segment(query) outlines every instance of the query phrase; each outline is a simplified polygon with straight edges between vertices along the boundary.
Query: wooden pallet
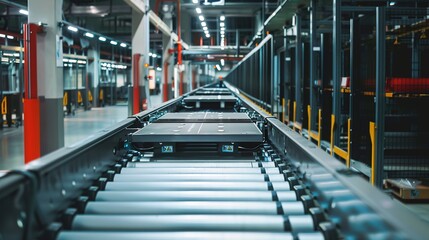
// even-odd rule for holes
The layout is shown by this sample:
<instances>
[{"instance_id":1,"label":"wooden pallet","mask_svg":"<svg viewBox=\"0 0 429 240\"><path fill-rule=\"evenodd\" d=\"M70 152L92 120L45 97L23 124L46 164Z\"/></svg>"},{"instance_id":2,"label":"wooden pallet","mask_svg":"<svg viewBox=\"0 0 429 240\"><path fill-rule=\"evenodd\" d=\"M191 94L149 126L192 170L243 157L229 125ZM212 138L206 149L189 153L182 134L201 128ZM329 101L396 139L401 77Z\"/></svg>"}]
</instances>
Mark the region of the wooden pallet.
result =
<instances>
[{"instance_id":1,"label":"wooden pallet","mask_svg":"<svg viewBox=\"0 0 429 240\"><path fill-rule=\"evenodd\" d=\"M395 195L399 198L405 200L428 200L429 202L429 186L427 185L420 184L418 185L414 188L409 188L402 186L395 181L393 180L387 179L385 182L385 188L390 189L394 195Z\"/></svg>"}]
</instances>

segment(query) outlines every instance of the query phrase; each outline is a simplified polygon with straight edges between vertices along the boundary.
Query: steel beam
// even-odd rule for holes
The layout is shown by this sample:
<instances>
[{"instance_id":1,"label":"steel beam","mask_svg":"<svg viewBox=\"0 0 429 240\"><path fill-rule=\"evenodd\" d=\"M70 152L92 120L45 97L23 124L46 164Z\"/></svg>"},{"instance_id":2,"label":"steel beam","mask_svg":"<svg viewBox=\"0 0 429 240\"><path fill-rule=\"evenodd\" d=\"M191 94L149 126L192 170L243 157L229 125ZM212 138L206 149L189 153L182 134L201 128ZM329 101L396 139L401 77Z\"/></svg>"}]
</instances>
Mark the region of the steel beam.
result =
<instances>
[{"instance_id":1,"label":"steel beam","mask_svg":"<svg viewBox=\"0 0 429 240\"><path fill-rule=\"evenodd\" d=\"M385 7L377 7L376 12L376 97L375 95L376 107L375 119L376 129L376 146L375 165L372 167L375 167L375 186L382 188L383 181L384 175L384 137L385 115L385 85L386 77L385 70L386 66L385 59L386 55L385 36Z\"/></svg>"},{"instance_id":2,"label":"steel beam","mask_svg":"<svg viewBox=\"0 0 429 240\"><path fill-rule=\"evenodd\" d=\"M302 89L303 85L302 84L302 49L301 24L301 18L300 14L296 14L295 17L296 31L295 52L295 92L296 110L297 108L296 114L296 118L295 116L296 121L301 122L302 118L302 102L303 104L302 97Z\"/></svg>"},{"instance_id":3,"label":"steel beam","mask_svg":"<svg viewBox=\"0 0 429 240\"><path fill-rule=\"evenodd\" d=\"M341 50L342 46L341 35L341 0L333 0L333 62L333 103L332 114L335 115L336 123L334 127L334 140L333 144L337 146L339 145L340 137L341 111L341 94L340 90L341 82L341 69L342 64L341 57Z\"/></svg>"}]
</instances>

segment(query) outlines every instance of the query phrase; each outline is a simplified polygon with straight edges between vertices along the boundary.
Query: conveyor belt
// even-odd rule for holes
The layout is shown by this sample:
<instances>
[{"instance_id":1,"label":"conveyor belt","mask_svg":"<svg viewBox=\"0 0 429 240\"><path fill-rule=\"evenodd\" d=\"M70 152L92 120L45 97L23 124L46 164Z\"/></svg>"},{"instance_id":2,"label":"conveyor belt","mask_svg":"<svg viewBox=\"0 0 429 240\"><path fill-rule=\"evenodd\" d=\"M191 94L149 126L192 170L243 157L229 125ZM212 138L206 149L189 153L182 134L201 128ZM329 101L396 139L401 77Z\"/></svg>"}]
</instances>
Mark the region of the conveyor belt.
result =
<instances>
[{"instance_id":1,"label":"conveyor belt","mask_svg":"<svg viewBox=\"0 0 429 240\"><path fill-rule=\"evenodd\" d=\"M119 236L123 239L250 239L290 239L300 233L301 239L312 239L324 239L322 234L316 232L314 219L305 203L300 200L295 191L291 190L291 186L274 162L238 161L179 161L172 160L159 162L129 162L108 182L103 186L104 190L97 193L93 200L88 202L79 214L75 215L69 226L70 230L61 232L57 238L61 240L81 239L114 239ZM106 235L103 231L108 231L113 235ZM172 233L167 236L165 232ZM302 233L313 233L308 235Z\"/></svg>"}]
</instances>

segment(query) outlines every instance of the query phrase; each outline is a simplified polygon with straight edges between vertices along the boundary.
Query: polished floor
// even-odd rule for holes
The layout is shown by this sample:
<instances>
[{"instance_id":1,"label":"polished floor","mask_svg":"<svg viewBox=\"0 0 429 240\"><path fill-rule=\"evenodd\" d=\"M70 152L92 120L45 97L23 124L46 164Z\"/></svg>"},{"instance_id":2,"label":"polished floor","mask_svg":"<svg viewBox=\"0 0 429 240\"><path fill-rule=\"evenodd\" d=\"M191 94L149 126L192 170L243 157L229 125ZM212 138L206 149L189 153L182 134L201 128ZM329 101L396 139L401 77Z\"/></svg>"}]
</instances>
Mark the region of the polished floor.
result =
<instances>
[{"instance_id":1,"label":"polished floor","mask_svg":"<svg viewBox=\"0 0 429 240\"><path fill-rule=\"evenodd\" d=\"M78 110L74 116L71 115L64 118L64 134L65 146L68 146L85 139L90 135L95 133L120 121L128 117L128 108L125 102L114 106L108 106L100 108L93 108L89 111ZM24 166L23 127L16 128L14 127L9 128L5 126L0 132L0 170L6 170L18 168ZM151 107L157 107L162 103L161 94L159 95L151 96Z\"/></svg>"}]
</instances>

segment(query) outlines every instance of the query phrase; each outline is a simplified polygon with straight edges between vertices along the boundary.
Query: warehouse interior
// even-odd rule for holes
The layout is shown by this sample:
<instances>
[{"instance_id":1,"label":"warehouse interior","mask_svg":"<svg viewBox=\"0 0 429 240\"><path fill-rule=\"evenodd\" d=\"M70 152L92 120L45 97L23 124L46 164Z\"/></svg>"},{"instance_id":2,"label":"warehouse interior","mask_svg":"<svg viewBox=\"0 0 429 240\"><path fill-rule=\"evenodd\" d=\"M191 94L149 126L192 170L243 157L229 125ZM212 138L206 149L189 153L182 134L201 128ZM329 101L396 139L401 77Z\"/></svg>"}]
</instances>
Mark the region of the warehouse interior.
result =
<instances>
[{"instance_id":1,"label":"warehouse interior","mask_svg":"<svg viewBox=\"0 0 429 240\"><path fill-rule=\"evenodd\" d=\"M424 0L78 0L0 0L0 239L58 239L62 240L157 239L426 239L429 233L429 112L425 109L429 102L429 2Z\"/></svg>"}]
</instances>

